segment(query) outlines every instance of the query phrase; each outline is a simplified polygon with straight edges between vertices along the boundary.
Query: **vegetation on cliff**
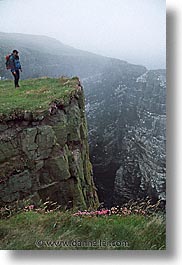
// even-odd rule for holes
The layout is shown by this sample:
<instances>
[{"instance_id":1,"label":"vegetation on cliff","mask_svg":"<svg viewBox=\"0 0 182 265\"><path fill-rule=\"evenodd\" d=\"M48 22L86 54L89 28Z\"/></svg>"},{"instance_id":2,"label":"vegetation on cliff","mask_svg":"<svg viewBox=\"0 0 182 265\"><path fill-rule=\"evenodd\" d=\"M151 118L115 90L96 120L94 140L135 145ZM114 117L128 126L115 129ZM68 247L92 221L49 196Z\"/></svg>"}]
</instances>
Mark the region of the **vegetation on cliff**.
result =
<instances>
[{"instance_id":1,"label":"vegetation on cliff","mask_svg":"<svg viewBox=\"0 0 182 265\"><path fill-rule=\"evenodd\" d=\"M142 250L164 250L166 246L165 221L165 215L160 211L159 202L153 206L149 200L143 201L134 201L124 205L120 209L119 205L110 209L100 208L97 210L76 211L76 209L66 210L56 203L51 201L42 202L40 200L37 205L31 204L31 200L24 200L20 202L17 201L14 205L2 207L0 209L0 248L3 249L90 249Z\"/></svg>"},{"instance_id":2,"label":"vegetation on cliff","mask_svg":"<svg viewBox=\"0 0 182 265\"><path fill-rule=\"evenodd\" d=\"M55 249L88 249L92 250L96 249L135 250L165 250L165 222L162 217L156 216L144 216L140 215L120 216L115 215L101 216L86 216L82 217L73 215L71 211L61 212L36 212L31 210L29 211L16 214L5 220L0 220L0 237L1 241L0 245L0 249L23 250L35 249L33 250L46 249L52 250Z\"/></svg>"},{"instance_id":3,"label":"vegetation on cliff","mask_svg":"<svg viewBox=\"0 0 182 265\"><path fill-rule=\"evenodd\" d=\"M25 80L21 80L21 87L17 89L14 88L13 81L8 80L4 81L0 81L0 115L7 115L19 110L24 111L39 111L48 110L50 102L61 99L63 104L66 104L70 97L71 93L74 92L78 85L78 79L77 77L70 79L64 77L56 79L54 78L50 78L44 77L46 78L40 78Z\"/></svg>"}]
</instances>

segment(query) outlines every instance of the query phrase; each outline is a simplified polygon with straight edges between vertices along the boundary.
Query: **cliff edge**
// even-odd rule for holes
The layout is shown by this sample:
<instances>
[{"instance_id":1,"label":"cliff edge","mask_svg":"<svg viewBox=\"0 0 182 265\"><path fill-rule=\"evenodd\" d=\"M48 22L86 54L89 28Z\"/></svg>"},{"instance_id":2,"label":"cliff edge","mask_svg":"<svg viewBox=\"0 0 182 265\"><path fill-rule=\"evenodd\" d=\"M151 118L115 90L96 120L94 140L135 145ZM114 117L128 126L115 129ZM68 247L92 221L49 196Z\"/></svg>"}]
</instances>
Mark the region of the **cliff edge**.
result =
<instances>
[{"instance_id":1,"label":"cliff edge","mask_svg":"<svg viewBox=\"0 0 182 265\"><path fill-rule=\"evenodd\" d=\"M21 82L21 87L18 91L14 89L11 81L1 81L0 84L0 205L2 205L26 198L31 198L36 201L42 199L43 201L48 198L59 203L60 205L70 207L79 207L83 209L90 207L96 207L98 204L98 199L92 175L92 166L89 159L89 153L87 125L85 114L85 107L83 90L77 77L70 79L64 77L59 79L43 78L26 80Z\"/></svg>"}]
</instances>

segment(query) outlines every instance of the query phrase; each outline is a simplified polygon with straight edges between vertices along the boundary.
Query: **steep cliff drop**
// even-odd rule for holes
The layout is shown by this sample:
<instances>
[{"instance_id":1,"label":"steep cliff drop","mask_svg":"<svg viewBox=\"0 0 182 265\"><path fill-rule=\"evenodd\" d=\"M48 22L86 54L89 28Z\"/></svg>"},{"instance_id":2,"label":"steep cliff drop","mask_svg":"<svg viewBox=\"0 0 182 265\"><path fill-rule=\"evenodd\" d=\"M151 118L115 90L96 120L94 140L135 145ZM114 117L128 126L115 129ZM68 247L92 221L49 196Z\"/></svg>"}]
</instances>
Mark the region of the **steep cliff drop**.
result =
<instances>
[{"instance_id":1,"label":"steep cliff drop","mask_svg":"<svg viewBox=\"0 0 182 265\"><path fill-rule=\"evenodd\" d=\"M92 166L89 159L89 151L85 111L84 94L78 78L71 79L65 78L55 79L45 78L22 81L22 86L18 92L11 88L12 84L8 81L2 81L0 85L1 100L0 117L0 204L2 205L26 198L32 198L32 200L45 200L48 198L59 203L60 205L70 207L78 207L82 209L98 206L98 199L92 176Z\"/></svg>"},{"instance_id":2,"label":"steep cliff drop","mask_svg":"<svg viewBox=\"0 0 182 265\"><path fill-rule=\"evenodd\" d=\"M96 78L91 78L84 81L84 84L87 89L86 92L87 103L86 108L89 127L89 139L91 159L94 171L94 178L98 191L100 201L105 203L109 207L113 205L120 205L131 200L135 200L149 196L154 202L160 199L165 205L166 195L166 97L166 70L148 70L143 67L129 64L123 64L123 66L114 69L114 71L108 71Z\"/></svg>"}]
</instances>

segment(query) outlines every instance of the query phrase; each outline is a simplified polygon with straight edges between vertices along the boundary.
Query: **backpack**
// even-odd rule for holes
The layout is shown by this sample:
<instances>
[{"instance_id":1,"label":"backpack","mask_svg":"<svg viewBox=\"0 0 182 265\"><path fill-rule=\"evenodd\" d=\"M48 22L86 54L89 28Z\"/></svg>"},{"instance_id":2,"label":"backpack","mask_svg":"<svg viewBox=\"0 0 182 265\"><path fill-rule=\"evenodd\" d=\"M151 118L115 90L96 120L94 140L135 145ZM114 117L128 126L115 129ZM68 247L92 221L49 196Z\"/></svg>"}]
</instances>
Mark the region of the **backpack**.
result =
<instances>
[{"instance_id":1,"label":"backpack","mask_svg":"<svg viewBox=\"0 0 182 265\"><path fill-rule=\"evenodd\" d=\"M5 60L6 58L6 62L5 65L6 63L6 68L7 70L11 69L11 65L10 58L11 54L7 55L6 54Z\"/></svg>"}]
</instances>

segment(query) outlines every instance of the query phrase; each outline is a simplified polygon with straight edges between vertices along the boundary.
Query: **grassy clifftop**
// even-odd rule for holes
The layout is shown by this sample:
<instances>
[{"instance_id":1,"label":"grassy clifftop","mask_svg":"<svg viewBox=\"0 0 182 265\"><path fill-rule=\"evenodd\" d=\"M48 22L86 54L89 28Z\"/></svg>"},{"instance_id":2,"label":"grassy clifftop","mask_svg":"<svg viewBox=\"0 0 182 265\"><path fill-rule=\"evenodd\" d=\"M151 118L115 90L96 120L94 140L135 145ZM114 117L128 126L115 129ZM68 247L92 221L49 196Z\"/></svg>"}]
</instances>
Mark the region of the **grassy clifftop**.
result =
<instances>
[{"instance_id":1,"label":"grassy clifftop","mask_svg":"<svg viewBox=\"0 0 182 265\"><path fill-rule=\"evenodd\" d=\"M70 79L63 77L58 79L50 78L44 78L24 80L21 81L21 88L15 89L13 85L13 81L0 81L0 115L7 115L12 113L16 110L25 111L32 111L34 112L39 111L43 111L48 109L51 102L62 99L62 103L65 104L69 100L71 93L75 91L79 83L79 79L76 77Z\"/></svg>"},{"instance_id":2,"label":"grassy clifftop","mask_svg":"<svg viewBox=\"0 0 182 265\"><path fill-rule=\"evenodd\" d=\"M114 216L86 217L75 217L69 212L61 212L39 213L32 211L17 214L5 220L0 220L0 239L1 237L0 249L9 249L13 250L20 249L26 250L31 249L37 250L42 249L50 249L48 250L63 249L67 250L74 249L88 249L92 250L96 249L121 250L165 250L165 223L163 219L154 216L148 217L131 215L131 216Z\"/></svg>"}]
</instances>

